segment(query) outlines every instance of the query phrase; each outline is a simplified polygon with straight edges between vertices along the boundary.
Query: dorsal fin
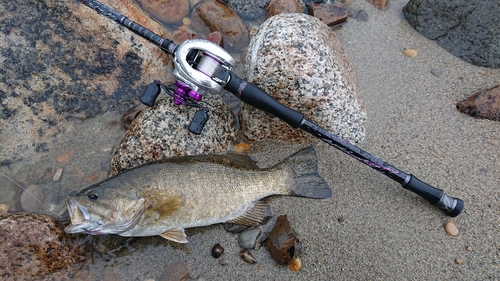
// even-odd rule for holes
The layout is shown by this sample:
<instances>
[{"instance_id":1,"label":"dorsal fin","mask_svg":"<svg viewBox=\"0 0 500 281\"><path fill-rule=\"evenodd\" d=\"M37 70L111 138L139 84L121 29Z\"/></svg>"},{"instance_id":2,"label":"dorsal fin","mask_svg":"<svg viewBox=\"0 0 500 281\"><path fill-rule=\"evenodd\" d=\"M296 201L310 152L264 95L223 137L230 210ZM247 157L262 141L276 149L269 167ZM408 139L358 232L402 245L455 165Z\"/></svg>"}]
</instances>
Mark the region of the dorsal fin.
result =
<instances>
[{"instance_id":1,"label":"dorsal fin","mask_svg":"<svg viewBox=\"0 0 500 281\"><path fill-rule=\"evenodd\" d=\"M161 237L165 239L179 243L187 243L186 235L183 228L179 228L181 229L172 229L164 232L160 234Z\"/></svg>"},{"instance_id":2,"label":"dorsal fin","mask_svg":"<svg viewBox=\"0 0 500 281\"><path fill-rule=\"evenodd\" d=\"M262 225L268 222L272 218L272 214L270 206L265 202L259 201L244 214L241 216L230 220L226 222L236 224L250 226L255 226Z\"/></svg>"},{"instance_id":3,"label":"dorsal fin","mask_svg":"<svg viewBox=\"0 0 500 281\"><path fill-rule=\"evenodd\" d=\"M203 162L210 163L218 164L230 167L235 168L250 170L258 170L259 168L255 161L249 156L244 154L232 152L226 152L223 154L197 155L195 156L182 156L162 159L154 162L151 162L148 164L161 163L192 164Z\"/></svg>"}]
</instances>

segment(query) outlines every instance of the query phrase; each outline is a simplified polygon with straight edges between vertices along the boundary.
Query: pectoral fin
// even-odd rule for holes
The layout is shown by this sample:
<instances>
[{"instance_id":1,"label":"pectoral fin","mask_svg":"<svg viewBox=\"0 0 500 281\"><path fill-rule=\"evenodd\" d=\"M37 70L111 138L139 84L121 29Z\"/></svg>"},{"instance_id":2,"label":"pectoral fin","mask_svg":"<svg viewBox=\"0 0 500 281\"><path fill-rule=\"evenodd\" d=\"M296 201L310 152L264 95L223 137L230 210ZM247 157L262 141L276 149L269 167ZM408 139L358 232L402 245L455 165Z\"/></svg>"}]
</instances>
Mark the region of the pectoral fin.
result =
<instances>
[{"instance_id":1,"label":"pectoral fin","mask_svg":"<svg viewBox=\"0 0 500 281\"><path fill-rule=\"evenodd\" d=\"M160 234L161 237L165 239L173 241L179 243L187 243L186 234L184 233L184 229L180 228L182 229L174 229L166 231Z\"/></svg>"},{"instance_id":2,"label":"pectoral fin","mask_svg":"<svg viewBox=\"0 0 500 281\"><path fill-rule=\"evenodd\" d=\"M229 223L237 224L241 225L250 226L255 226L262 225L268 222L272 218L272 214L270 206L266 202L259 201L243 215L234 219L227 221Z\"/></svg>"},{"instance_id":3,"label":"pectoral fin","mask_svg":"<svg viewBox=\"0 0 500 281\"><path fill-rule=\"evenodd\" d=\"M180 195L176 195L178 196L172 196L161 202L155 205L152 209L152 210L157 212L159 215L158 219L161 219L169 216L179 209L184 205L184 200L182 196Z\"/></svg>"}]
</instances>

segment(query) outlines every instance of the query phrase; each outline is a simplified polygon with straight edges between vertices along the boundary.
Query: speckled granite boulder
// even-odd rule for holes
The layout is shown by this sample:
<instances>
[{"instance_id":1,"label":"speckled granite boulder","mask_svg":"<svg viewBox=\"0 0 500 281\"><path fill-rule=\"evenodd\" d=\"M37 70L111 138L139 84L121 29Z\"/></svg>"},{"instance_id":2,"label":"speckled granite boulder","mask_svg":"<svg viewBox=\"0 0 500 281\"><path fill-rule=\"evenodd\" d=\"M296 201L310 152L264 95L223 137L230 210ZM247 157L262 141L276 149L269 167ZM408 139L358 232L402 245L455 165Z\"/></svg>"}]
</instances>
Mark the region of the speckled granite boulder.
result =
<instances>
[{"instance_id":1,"label":"speckled granite boulder","mask_svg":"<svg viewBox=\"0 0 500 281\"><path fill-rule=\"evenodd\" d=\"M174 105L170 98L159 100L153 108L149 108L136 117L112 157L110 173L114 175L120 172L147 162L173 156L195 155L221 152L229 149L235 143L235 116L219 95L205 94L202 101L208 106L210 118L206 124L201 135L196 135L188 131L187 127L198 109L192 107L178 106Z\"/></svg>"},{"instance_id":2,"label":"speckled granite boulder","mask_svg":"<svg viewBox=\"0 0 500 281\"><path fill-rule=\"evenodd\" d=\"M304 14L279 14L265 21L261 26L257 34L251 39L246 60L245 72L248 80L261 88L282 103L303 113L307 118L348 141L357 143L363 140L365 135L363 123L366 118L363 104L356 92L356 83L353 71L348 58L340 42L330 28L318 19ZM241 124L243 132L247 137L253 140L272 139L280 139L302 143L309 142L314 138L302 130L294 129L270 115L243 104L241 111Z\"/></svg>"}]
</instances>

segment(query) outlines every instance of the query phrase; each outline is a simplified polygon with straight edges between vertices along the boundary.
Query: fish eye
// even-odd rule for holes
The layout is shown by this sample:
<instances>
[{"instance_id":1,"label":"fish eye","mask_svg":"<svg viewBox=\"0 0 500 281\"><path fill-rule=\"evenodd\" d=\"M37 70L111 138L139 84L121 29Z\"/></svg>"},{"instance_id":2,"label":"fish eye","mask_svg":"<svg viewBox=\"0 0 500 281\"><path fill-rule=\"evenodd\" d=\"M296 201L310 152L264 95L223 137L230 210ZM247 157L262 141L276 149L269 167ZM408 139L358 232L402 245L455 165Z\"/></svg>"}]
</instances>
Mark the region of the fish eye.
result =
<instances>
[{"instance_id":1,"label":"fish eye","mask_svg":"<svg viewBox=\"0 0 500 281\"><path fill-rule=\"evenodd\" d=\"M92 201L97 201L99 198L99 196L97 192L95 191L91 191L91 192L87 194L88 199Z\"/></svg>"}]
</instances>

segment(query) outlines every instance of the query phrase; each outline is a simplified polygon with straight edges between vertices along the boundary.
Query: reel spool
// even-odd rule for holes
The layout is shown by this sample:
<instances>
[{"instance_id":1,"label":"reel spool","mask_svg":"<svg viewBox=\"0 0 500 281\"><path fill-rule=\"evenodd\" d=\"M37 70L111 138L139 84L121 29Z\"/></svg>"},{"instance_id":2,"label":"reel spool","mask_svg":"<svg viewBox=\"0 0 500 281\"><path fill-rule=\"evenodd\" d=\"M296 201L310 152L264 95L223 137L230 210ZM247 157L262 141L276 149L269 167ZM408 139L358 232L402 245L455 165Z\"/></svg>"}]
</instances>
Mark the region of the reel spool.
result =
<instances>
[{"instance_id":1,"label":"reel spool","mask_svg":"<svg viewBox=\"0 0 500 281\"><path fill-rule=\"evenodd\" d=\"M208 112L208 108L199 103L206 92L221 93L227 83L227 75L235 65L235 61L229 53L219 46L209 41L200 39L195 39L186 41L176 48L174 60L175 69L173 73L177 80L175 84L174 88L163 85L160 81L156 81L148 85L140 99L143 104L152 107L161 91L162 87L168 95L173 96L173 101L175 105L184 105L202 108L194 114L195 115L188 128L189 132L199 135L202 131L209 118Z\"/></svg>"}]
</instances>

